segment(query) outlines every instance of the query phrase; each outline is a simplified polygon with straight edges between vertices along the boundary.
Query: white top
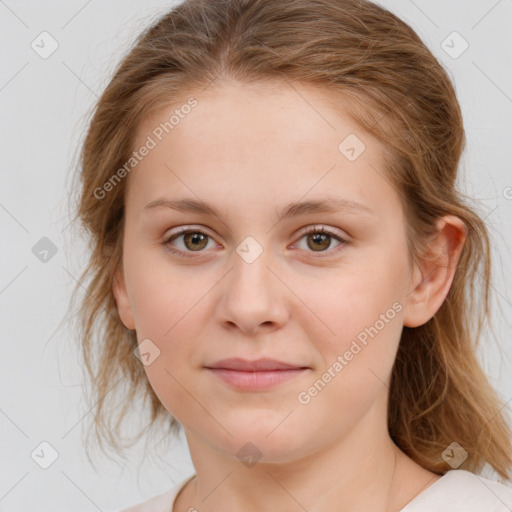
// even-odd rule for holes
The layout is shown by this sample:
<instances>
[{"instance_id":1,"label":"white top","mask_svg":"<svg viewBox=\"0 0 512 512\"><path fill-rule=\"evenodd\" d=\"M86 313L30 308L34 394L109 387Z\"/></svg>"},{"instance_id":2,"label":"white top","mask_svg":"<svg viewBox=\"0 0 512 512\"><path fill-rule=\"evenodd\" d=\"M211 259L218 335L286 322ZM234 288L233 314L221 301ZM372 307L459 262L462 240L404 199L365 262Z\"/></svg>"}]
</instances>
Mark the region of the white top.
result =
<instances>
[{"instance_id":1,"label":"white top","mask_svg":"<svg viewBox=\"0 0 512 512\"><path fill-rule=\"evenodd\" d=\"M503 484L483 478L465 470L450 470L424 491L418 495L398 512L512 512L512 488ZM172 512L177 495L187 482L196 475L192 476L165 492L156 496L144 502L118 512Z\"/></svg>"}]
</instances>

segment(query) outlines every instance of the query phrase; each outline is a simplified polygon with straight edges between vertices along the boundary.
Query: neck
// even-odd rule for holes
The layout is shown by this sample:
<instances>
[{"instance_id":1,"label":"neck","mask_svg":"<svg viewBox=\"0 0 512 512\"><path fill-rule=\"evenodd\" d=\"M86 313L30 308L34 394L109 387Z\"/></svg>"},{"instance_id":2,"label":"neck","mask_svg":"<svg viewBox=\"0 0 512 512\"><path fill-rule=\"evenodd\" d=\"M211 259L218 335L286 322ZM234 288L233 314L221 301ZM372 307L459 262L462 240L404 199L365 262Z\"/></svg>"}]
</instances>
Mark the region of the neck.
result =
<instances>
[{"instance_id":1,"label":"neck","mask_svg":"<svg viewBox=\"0 0 512 512\"><path fill-rule=\"evenodd\" d=\"M379 428L378 422L370 415L340 439L327 444L323 441L321 449L289 461L269 462L259 462L251 467L244 466L237 458L214 449L189 431L185 431L197 476L177 498L174 511L200 510L204 512L223 511L261 512L266 509L315 512L323 510L379 512L399 510L429 482L435 475L421 468L405 456L391 440L386 428Z\"/></svg>"}]
</instances>

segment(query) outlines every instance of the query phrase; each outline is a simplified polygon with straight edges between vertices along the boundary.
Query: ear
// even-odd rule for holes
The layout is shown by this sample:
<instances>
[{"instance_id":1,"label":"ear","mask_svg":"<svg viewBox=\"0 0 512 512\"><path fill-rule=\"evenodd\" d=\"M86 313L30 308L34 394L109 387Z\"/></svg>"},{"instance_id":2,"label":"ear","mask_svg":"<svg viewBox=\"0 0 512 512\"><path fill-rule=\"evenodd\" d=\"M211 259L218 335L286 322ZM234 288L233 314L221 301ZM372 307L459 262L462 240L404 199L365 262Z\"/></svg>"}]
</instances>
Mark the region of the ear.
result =
<instances>
[{"instance_id":1,"label":"ear","mask_svg":"<svg viewBox=\"0 0 512 512\"><path fill-rule=\"evenodd\" d=\"M117 310L122 322L127 329L134 330L135 328L135 324L129 298L127 293L123 270L120 266L113 276L112 285L112 290L115 298Z\"/></svg>"},{"instance_id":2,"label":"ear","mask_svg":"<svg viewBox=\"0 0 512 512\"><path fill-rule=\"evenodd\" d=\"M463 221L457 217L448 215L439 219L436 224L437 236L429 245L428 253L424 257L419 267L415 264L413 273L412 288L406 297L405 306L404 325L408 327L417 327L424 324L434 316L441 307L451 287L457 266L467 235L467 229Z\"/></svg>"}]
</instances>

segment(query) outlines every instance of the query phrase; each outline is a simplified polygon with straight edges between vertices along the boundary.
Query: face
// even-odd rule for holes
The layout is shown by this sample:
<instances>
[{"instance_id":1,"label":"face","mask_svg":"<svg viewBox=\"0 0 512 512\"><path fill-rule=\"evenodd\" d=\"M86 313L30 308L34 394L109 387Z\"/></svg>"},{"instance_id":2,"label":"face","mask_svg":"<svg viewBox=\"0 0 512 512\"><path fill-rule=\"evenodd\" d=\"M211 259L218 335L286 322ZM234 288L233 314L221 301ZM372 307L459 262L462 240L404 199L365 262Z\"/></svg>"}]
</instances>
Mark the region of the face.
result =
<instances>
[{"instance_id":1,"label":"face","mask_svg":"<svg viewBox=\"0 0 512 512\"><path fill-rule=\"evenodd\" d=\"M311 87L283 84L242 86L232 84L195 94L197 106L180 110L180 104L164 109L140 125L135 146L139 148L151 138L155 144L128 176L122 267L114 290L122 322L136 333L148 353L145 373L161 402L195 440L232 457L248 442L257 447L262 461L286 461L306 456L341 438L371 414L375 420L371 428L386 429L387 387L406 314L410 277L404 218L398 195L384 178L383 148L329 102L325 92ZM177 108L182 114L169 133L156 129L171 118ZM193 206L192 201L206 203L215 213ZM183 208L171 207L178 200Z\"/></svg>"}]
</instances>

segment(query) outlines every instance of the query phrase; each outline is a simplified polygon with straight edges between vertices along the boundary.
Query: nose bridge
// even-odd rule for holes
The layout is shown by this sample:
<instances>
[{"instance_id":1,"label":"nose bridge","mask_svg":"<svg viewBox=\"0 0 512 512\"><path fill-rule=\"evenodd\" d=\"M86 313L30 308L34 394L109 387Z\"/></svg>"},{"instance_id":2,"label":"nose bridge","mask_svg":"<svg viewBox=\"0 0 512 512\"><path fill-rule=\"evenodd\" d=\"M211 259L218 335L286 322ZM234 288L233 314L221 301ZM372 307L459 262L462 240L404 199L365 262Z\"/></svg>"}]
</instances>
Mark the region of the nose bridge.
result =
<instances>
[{"instance_id":1,"label":"nose bridge","mask_svg":"<svg viewBox=\"0 0 512 512\"><path fill-rule=\"evenodd\" d=\"M246 297L250 297L259 298L260 302L268 296L274 290L270 279L275 278L272 274L268 267L272 265L272 255L269 247L261 245L266 241L259 242L252 236L247 236L236 248L235 252L232 256L232 261L233 269L230 278L230 282L231 292L241 298Z\"/></svg>"},{"instance_id":2,"label":"nose bridge","mask_svg":"<svg viewBox=\"0 0 512 512\"><path fill-rule=\"evenodd\" d=\"M259 243L255 238L248 236L238 245L232 255L231 262L231 270L226 277L224 284L221 317L223 321L235 324L244 331L252 331L264 323L280 324L284 319L286 314L286 306L283 299L284 288L271 269L275 260L272 256L270 249Z\"/></svg>"}]
</instances>

